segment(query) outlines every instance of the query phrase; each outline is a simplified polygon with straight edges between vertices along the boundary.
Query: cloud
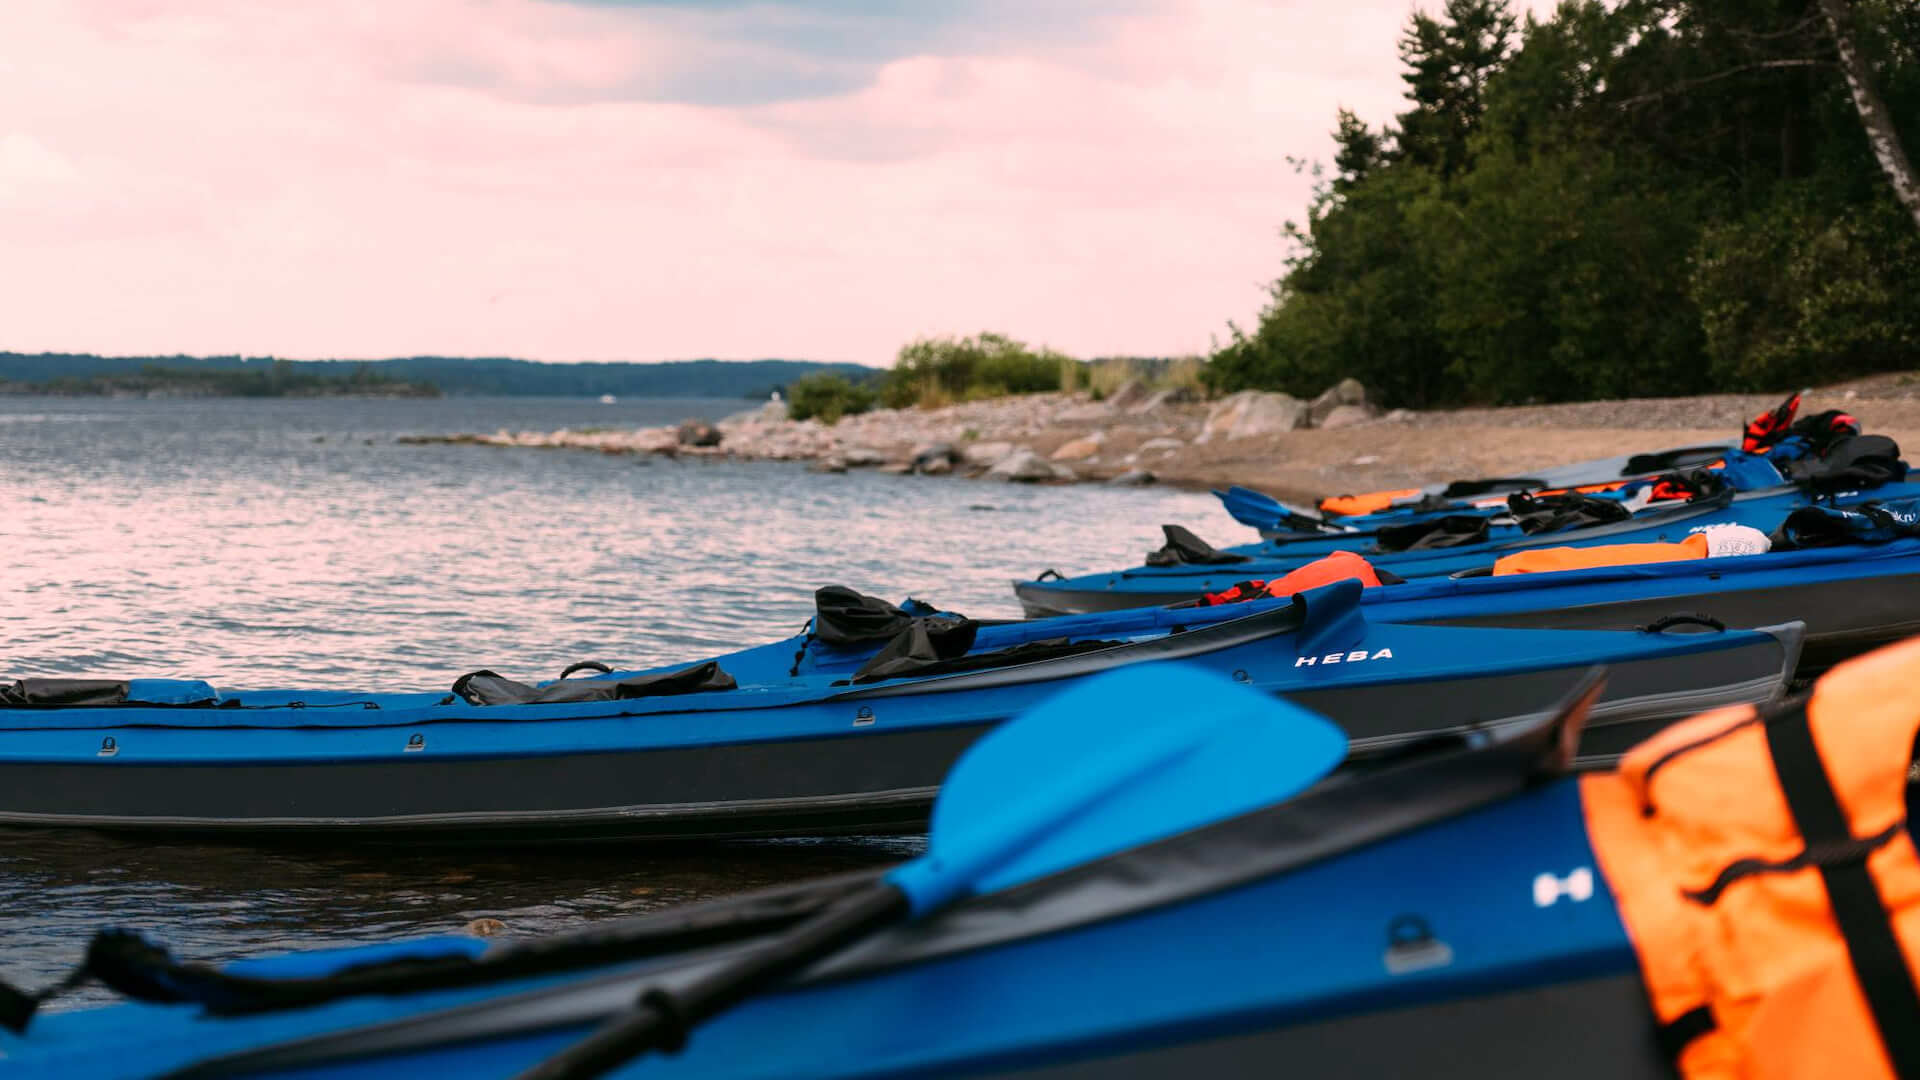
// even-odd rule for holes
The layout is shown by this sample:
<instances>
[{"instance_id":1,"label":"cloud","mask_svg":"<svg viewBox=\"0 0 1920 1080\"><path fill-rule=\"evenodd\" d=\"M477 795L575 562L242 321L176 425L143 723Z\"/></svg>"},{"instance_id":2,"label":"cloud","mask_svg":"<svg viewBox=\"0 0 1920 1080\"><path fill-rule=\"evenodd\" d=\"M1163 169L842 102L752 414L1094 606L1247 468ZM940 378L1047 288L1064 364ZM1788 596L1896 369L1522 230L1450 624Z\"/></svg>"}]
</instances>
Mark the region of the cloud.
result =
<instances>
[{"instance_id":1,"label":"cloud","mask_svg":"<svg viewBox=\"0 0 1920 1080\"><path fill-rule=\"evenodd\" d=\"M327 5L264 5L245 0L9 0L0 9L9 62L0 71L0 227L12 257L0 261L0 348L362 356L431 352L593 359L782 355L884 362L913 335L997 329L1082 354L1188 352L1257 310L1281 256L1278 224L1303 212L1309 188L1286 156L1330 157L1334 107L1346 104L1378 122L1399 104L1393 43L1405 0L1359 0L1334 8L1298 0L1164 0L1127 6L939 0L923 7L872 2L562 3L545 0L349 0Z\"/></svg>"},{"instance_id":2,"label":"cloud","mask_svg":"<svg viewBox=\"0 0 1920 1080\"><path fill-rule=\"evenodd\" d=\"M1094 40L1113 19L1151 9L1154 0L1058 0L1044 5L1006 0L932 0L909 4L853 0L755 0L542 0L536 5L495 5L482 21L471 7L447 22L465 27L462 33L421 35L387 56L394 75L424 83L463 87L532 103L658 102L730 107L835 97L869 87L888 63L912 57L1004 54Z\"/></svg>"}]
</instances>

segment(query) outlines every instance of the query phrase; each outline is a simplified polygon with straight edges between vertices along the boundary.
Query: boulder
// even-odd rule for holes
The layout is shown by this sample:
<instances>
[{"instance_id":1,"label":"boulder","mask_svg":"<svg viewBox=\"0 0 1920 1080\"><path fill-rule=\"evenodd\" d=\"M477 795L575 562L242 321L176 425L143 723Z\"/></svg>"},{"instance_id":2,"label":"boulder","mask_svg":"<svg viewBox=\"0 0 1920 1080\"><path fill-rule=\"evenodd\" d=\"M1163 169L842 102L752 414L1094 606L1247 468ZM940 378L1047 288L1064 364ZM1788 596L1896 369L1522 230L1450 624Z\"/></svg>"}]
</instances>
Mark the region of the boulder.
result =
<instances>
[{"instance_id":1,"label":"boulder","mask_svg":"<svg viewBox=\"0 0 1920 1080\"><path fill-rule=\"evenodd\" d=\"M1108 480L1108 484L1116 486L1138 486L1151 484L1156 481L1155 475L1147 470L1139 468L1132 468L1115 476Z\"/></svg>"},{"instance_id":2,"label":"boulder","mask_svg":"<svg viewBox=\"0 0 1920 1080\"><path fill-rule=\"evenodd\" d=\"M681 423L676 430L676 440L681 446L710 447L721 445L724 435L713 423L701 420L689 419Z\"/></svg>"},{"instance_id":3,"label":"boulder","mask_svg":"<svg viewBox=\"0 0 1920 1080\"><path fill-rule=\"evenodd\" d=\"M1136 415L1151 413L1166 405L1187 403L1195 400L1196 396L1193 390L1187 387L1174 387L1153 393L1129 409L1129 413Z\"/></svg>"},{"instance_id":4,"label":"boulder","mask_svg":"<svg viewBox=\"0 0 1920 1080\"><path fill-rule=\"evenodd\" d=\"M1356 379L1349 377L1341 380L1314 399L1310 407L1310 413L1314 426L1325 426L1324 421L1336 409L1343 406L1363 406L1368 403L1364 386Z\"/></svg>"},{"instance_id":5,"label":"boulder","mask_svg":"<svg viewBox=\"0 0 1920 1080\"><path fill-rule=\"evenodd\" d=\"M954 467L953 462L945 456L935 456L915 463L915 471L923 475L942 475L951 473Z\"/></svg>"},{"instance_id":6,"label":"boulder","mask_svg":"<svg viewBox=\"0 0 1920 1080\"><path fill-rule=\"evenodd\" d=\"M1064 483L1072 483L1078 480L1077 474L1069 467L1063 464L1053 463L1051 467L1053 480Z\"/></svg>"},{"instance_id":7,"label":"boulder","mask_svg":"<svg viewBox=\"0 0 1920 1080\"><path fill-rule=\"evenodd\" d=\"M1153 395L1144 383L1137 379L1128 379L1104 398L1104 402L1110 409L1121 411L1130 410Z\"/></svg>"},{"instance_id":8,"label":"boulder","mask_svg":"<svg viewBox=\"0 0 1920 1080\"><path fill-rule=\"evenodd\" d=\"M1173 452L1183 448L1186 444L1181 439L1163 436L1146 440L1137 448L1137 452L1142 455L1153 454L1164 454Z\"/></svg>"},{"instance_id":9,"label":"boulder","mask_svg":"<svg viewBox=\"0 0 1920 1080\"><path fill-rule=\"evenodd\" d=\"M1007 455L994 465L986 474L988 478L1011 482L1023 482L1028 483L1054 479L1056 475L1053 466L1030 449L1020 448Z\"/></svg>"},{"instance_id":10,"label":"boulder","mask_svg":"<svg viewBox=\"0 0 1920 1080\"><path fill-rule=\"evenodd\" d=\"M838 456L830 456L814 461L809 467L809 471L820 473L845 473L849 467L846 460Z\"/></svg>"},{"instance_id":11,"label":"boulder","mask_svg":"<svg viewBox=\"0 0 1920 1080\"><path fill-rule=\"evenodd\" d=\"M1396 408L1385 415L1384 419L1389 422L1398 423L1410 422L1415 419L1416 413L1412 410L1404 408Z\"/></svg>"},{"instance_id":12,"label":"boulder","mask_svg":"<svg viewBox=\"0 0 1920 1080\"><path fill-rule=\"evenodd\" d=\"M1203 426L1202 438L1195 441L1211 441L1216 438L1239 439L1295 430L1308 425L1308 405L1288 394L1257 391L1242 391L1222 400L1214 406Z\"/></svg>"},{"instance_id":13,"label":"boulder","mask_svg":"<svg viewBox=\"0 0 1920 1080\"><path fill-rule=\"evenodd\" d=\"M949 467L961 459L959 453L950 442L929 442L916 445L910 452L910 460L917 470L925 472L929 464L937 460Z\"/></svg>"},{"instance_id":14,"label":"boulder","mask_svg":"<svg viewBox=\"0 0 1920 1080\"><path fill-rule=\"evenodd\" d=\"M1369 422L1379 417L1379 410L1374 406L1364 403L1356 405L1344 404L1335 407L1317 422L1319 427L1330 430Z\"/></svg>"},{"instance_id":15,"label":"boulder","mask_svg":"<svg viewBox=\"0 0 1920 1080\"><path fill-rule=\"evenodd\" d=\"M884 464L888 458L882 452L872 447L856 446L842 449L838 456L850 467L872 467Z\"/></svg>"},{"instance_id":16,"label":"boulder","mask_svg":"<svg viewBox=\"0 0 1920 1080\"><path fill-rule=\"evenodd\" d=\"M1052 461L1079 461L1093 457L1106 442L1106 434L1101 431L1095 431L1086 436L1069 441L1058 448L1051 455Z\"/></svg>"},{"instance_id":17,"label":"boulder","mask_svg":"<svg viewBox=\"0 0 1920 1080\"><path fill-rule=\"evenodd\" d=\"M961 452L962 457L966 464L991 467L1015 451L1015 447L1011 442L995 441L973 443L964 447Z\"/></svg>"},{"instance_id":18,"label":"boulder","mask_svg":"<svg viewBox=\"0 0 1920 1080\"><path fill-rule=\"evenodd\" d=\"M878 471L884 474L895 475L907 475L913 471L913 465L908 462L897 462L883 465L879 467Z\"/></svg>"}]
</instances>

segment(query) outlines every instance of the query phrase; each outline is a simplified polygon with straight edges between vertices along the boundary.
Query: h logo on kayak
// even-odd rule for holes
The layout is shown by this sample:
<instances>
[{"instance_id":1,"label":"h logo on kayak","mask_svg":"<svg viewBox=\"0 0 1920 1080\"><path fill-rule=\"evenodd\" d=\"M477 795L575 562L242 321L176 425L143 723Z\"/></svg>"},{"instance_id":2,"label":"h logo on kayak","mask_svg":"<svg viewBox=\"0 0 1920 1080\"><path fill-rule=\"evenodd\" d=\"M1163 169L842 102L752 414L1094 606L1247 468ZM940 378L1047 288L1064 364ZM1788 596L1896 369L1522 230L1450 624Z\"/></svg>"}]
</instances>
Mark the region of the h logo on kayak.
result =
<instances>
[{"instance_id":1,"label":"h logo on kayak","mask_svg":"<svg viewBox=\"0 0 1920 1080\"><path fill-rule=\"evenodd\" d=\"M1323 656L1302 656L1296 658L1295 667L1313 666L1317 665L1328 666L1341 663L1351 663L1394 658L1390 647L1384 647L1371 654L1364 650L1331 653Z\"/></svg>"},{"instance_id":2,"label":"h logo on kayak","mask_svg":"<svg viewBox=\"0 0 1920 1080\"><path fill-rule=\"evenodd\" d=\"M1550 907L1563 897L1577 903L1590 899L1594 893L1594 879L1591 869L1581 866L1562 878L1549 872L1540 874L1534 879L1532 887L1534 901L1537 907Z\"/></svg>"}]
</instances>

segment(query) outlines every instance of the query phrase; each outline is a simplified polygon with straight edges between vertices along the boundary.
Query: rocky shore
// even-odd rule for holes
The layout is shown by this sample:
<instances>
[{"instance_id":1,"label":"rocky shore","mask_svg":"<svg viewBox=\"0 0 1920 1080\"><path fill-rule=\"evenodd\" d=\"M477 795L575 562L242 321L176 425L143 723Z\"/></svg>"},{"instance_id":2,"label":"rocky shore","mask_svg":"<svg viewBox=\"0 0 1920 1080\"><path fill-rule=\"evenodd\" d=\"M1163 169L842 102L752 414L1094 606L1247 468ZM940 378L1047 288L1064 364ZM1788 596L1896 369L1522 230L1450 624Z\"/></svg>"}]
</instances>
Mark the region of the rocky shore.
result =
<instances>
[{"instance_id":1,"label":"rocky shore","mask_svg":"<svg viewBox=\"0 0 1920 1080\"><path fill-rule=\"evenodd\" d=\"M1721 395L1427 412L1384 411L1368 401L1364 387L1349 378L1310 401L1252 390L1205 403L1177 390L1154 392L1130 382L1098 402L1083 394L1034 394L965 403L937 409L876 410L831 424L790 420L780 401L714 421L691 419L677 426L402 437L406 443L446 443L701 458L808 462L815 471L834 473L870 468L893 473L1031 483L1168 483L1195 488L1240 483L1288 498L1310 498L1325 493L1412 485L1465 476L1502 474L1628 451L1732 439L1747 418L1777 401L1779 395ZM1874 431L1920 447L1920 377L1896 374L1808 393L1803 412L1844 407Z\"/></svg>"}]
</instances>

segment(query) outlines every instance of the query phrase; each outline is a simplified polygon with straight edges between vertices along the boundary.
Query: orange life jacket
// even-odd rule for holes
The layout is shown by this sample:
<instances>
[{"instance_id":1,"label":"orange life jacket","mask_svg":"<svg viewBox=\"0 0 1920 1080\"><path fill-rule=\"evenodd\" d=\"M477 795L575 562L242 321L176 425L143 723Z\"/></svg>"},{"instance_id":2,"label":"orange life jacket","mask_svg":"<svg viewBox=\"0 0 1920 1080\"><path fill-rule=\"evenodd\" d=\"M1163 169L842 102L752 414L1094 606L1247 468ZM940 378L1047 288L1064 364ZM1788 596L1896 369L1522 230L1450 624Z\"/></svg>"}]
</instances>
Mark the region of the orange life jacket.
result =
<instances>
[{"instance_id":1,"label":"orange life jacket","mask_svg":"<svg viewBox=\"0 0 1920 1080\"><path fill-rule=\"evenodd\" d=\"M1375 587L1383 583L1374 567L1363 557L1351 552L1339 551L1300 567L1278 579L1244 581L1218 593L1206 594L1201 601L1202 607L1266 597L1283 597L1338 581L1352 579L1361 581L1363 587Z\"/></svg>"},{"instance_id":2,"label":"orange life jacket","mask_svg":"<svg viewBox=\"0 0 1920 1080\"><path fill-rule=\"evenodd\" d=\"M1920 863L1907 822L1907 788L1920 722L1920 638L1845 663L1823 678L1806 701L1760 710L1743 706L1710 712L1669 728L1628 753L1616 772L1581 779L1588 834L1636 951L1664 1042L1687 1080L1763 1077L1920 1077Z\"/></svg>"},{"instance_id":3,"label":"orange life jacket","mask_svg":"<svg viewBox=\"0 0 1920 1080\"><path fill-rule=\"evenodd\" d=\"M1688 560L1708 557L1709 541L1707 535L1696 533L1679 542L1634 543L1583 547L1560 547L1529 550L1495 559L1493 576L1561 571L1597 567Z\"/></svg>"}]
</instances>

